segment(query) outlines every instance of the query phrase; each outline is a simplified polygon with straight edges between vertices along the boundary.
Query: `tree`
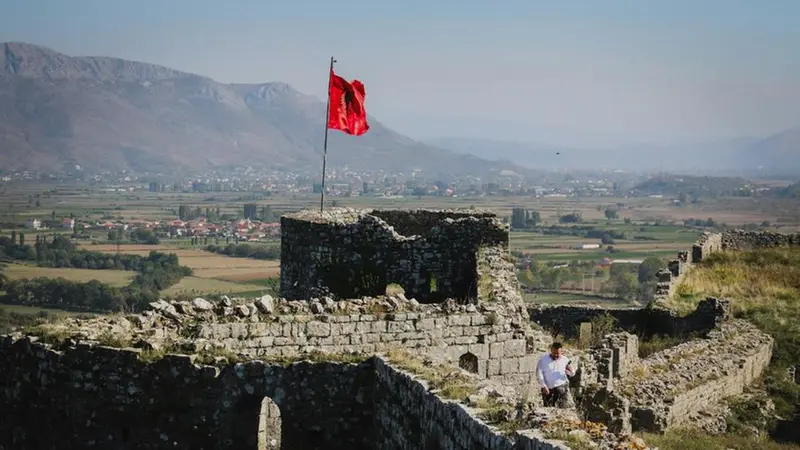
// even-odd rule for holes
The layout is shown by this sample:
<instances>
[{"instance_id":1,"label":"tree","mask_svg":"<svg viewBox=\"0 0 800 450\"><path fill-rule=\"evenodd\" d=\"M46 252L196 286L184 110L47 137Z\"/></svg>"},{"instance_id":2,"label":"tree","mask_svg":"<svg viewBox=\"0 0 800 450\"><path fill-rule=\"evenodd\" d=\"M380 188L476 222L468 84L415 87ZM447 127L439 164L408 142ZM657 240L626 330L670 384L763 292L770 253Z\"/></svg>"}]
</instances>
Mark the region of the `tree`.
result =
<instances>
[{"instance_id":1,"label":"tree","mask_svg":"<svg viewBox=\"0 0 800 450\"><path fill-rule=\"evenodd\" d=\"M516 208L512 208L511 223L511 229L521 229L525 228L526 224L526 216L524 208L518 208L514 207Z\"/></svg>"},{"instance_id":2,"label":"tree","mask_svg":"<svg viewBox=\"0 0 800 450\"><path fill-rule=\"evenodd\" d=\"M627 272L619 272L611 276L611 284L613 291L618 297L625 298L631 297L638 291L639 287L636 277L633 273Z\"/></svg>"},{"instance_id":3,"label":"tree","mask_svg":"<svg viewBox=\"0 0 800 450\"><path fill-rule=\"evenodd\" d=\"M12 230L11 237L11 242L12 244L16 244L17 234L16 230Z\"/></svg>"},{"instance_id":4,"label":"tree","mask_svg":"<svg viewBox=\"0 0 800 450\"><path fill-rule=\"evenodd\" d=\"M559 222L562 223L580 223L582 220L582 216L580 212L575 212L570 214L564 215L559 217Z\"/></svg>"},{"instance_id":5,"label":"tree","mask_svg":"<svg viewBox=\"0 0 800 450\"><path fill-rule=\"evenodd\" d=\"M25 240L25 235L24 233L20 233L19 236L19 244L20 246L24 246Z\"/></svg>"},{"instance_id":6,"label":"tree","mask_svg":"<svg viewBox=\"0 0 800 450\"><path fill-rule=\"evenodd\" d=\"M537 224L541 222L541 216L539 212L537 211L527 211L526 214L526 226L530 228L534 228Z\"/></svg>"},{"instance_id":7,"label":"tree","mask_svg":"<svg viewBox=\"0 0 800 450\"><path fill-rule=\"evenodd\" d=\"M613 220L618 218L618 210L609 208L608 207L605 211L605 215L608 220Z\"/></svg>"},{"instance_id":8,"label":"tree","mask_svg":"<svg viewBox=\"0 0 800 450\"><path fill-rule=\"evenodd\" d=\"M646 283L655 279L657 272L665 266L661 259L654 257L648 257L639 265L638 270L638 279L639 283Z\"/></svg>"}]
</instances>

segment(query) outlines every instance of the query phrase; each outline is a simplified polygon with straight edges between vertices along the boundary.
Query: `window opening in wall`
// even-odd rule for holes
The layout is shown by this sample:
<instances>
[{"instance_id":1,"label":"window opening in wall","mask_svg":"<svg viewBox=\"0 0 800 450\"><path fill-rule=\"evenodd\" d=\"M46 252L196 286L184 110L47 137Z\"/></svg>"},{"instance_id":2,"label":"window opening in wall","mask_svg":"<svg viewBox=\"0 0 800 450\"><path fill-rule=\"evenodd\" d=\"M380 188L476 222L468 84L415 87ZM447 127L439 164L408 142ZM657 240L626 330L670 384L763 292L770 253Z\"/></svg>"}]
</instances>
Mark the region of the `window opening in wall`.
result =
<instances>
[{"instance_id":1,"label":"window opening in wall","mask_svg":"<svg viewBox=\"0 0 800 450\"><path fill-rule=\"evenodd\" d=\"M262 401L259 415L258 438L257 450L279 450L281 447L281 439L282 425L280 411L278 406L272 399L265 397Z\"/></svg>"},{"instance_id":2,"label":"window opening in wall","mask_svg":"<svg viewBox=\"0 0 800 450\"><path fill-rule=\"evenodd\" d=\"M478 373L478 360L477 356L469 352L468 352L460 356L459 361L459 367L471 373L476 374Z\"/></svg>"}]
</instances>

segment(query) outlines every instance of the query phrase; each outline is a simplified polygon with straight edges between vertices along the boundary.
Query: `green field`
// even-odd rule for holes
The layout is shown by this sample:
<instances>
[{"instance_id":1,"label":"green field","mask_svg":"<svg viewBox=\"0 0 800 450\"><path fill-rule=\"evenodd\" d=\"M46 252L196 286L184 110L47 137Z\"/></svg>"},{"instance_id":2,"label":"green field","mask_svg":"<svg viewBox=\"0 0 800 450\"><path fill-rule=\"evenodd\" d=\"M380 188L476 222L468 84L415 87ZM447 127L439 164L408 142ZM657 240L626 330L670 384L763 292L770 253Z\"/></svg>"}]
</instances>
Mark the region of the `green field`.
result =
<instances>
[{"instance_id":1,"label":"green field","mask_svg":"<svg viewBox=\"0 0 800 450\"><path fill-rule=\"evenodd\" d=\"M539 232L512 231L510 241L512 250L531 255L535 261L554 264L575 261L600 262L603 258L640 260L650 256L673 257L677 251L687 249L701 231L669 224L673 221L692 218L712 218L716 221L732 224L771 222L789 229L800 226L800 208L796 203L772 199L718 198L678 208L668 198L554 197L506 196L393 198L366 196L344 198L326 197L327 207L338 206L387 209L446 208L467 208L488 209L507 219L515 206L540 212L544 226L557 224L559 215L580 212L585 222L579 226L592 226L599 230L610 230L625 234L625 239L614 239L614 254L607 251L607 244L598 250L581 250L574 248L580 244L600 244L600 240L580 236L543 234ZM11 225L21 226L29 218L51 219L72 215L79 221L114 220L163 220L176 218L178 206L182 204L203 208L219 208L221 214L240 218L244 202L254 202L259 207L269 205L276 214L317 207L319 199L318 194L269 195L257 192L165 193L135 192L106 192L103 186L68 182L16 182L5 186L0 211L1 234L9 234ZM123 246L122 251L146 254L149 250L176 251L182 263L194 268L195 277L164 293L231 292L257 292L263 285L255 281L277 276L277 266L246 266L241 259L209 254L191 246L189 239L163 239L160 246ZM88 250L115 252L117 247L108 241L106 230L91 230L91 240L81 240ZM607 221L603 208L619 204L620 220ZM27 242L32 242L37 231L17 229L17 233L25 233ZM65 278L81 279L87 275L66 272ZM67 233L67 230L55 229L39 233ZM31 267L26 275L34 276L39 269ZM42 276L55 276L56 272L41 271ZM115 279L111 283L119 285L125 280ZM119 276L97 273L96 277Z\"/></svg>"}]
</instances>

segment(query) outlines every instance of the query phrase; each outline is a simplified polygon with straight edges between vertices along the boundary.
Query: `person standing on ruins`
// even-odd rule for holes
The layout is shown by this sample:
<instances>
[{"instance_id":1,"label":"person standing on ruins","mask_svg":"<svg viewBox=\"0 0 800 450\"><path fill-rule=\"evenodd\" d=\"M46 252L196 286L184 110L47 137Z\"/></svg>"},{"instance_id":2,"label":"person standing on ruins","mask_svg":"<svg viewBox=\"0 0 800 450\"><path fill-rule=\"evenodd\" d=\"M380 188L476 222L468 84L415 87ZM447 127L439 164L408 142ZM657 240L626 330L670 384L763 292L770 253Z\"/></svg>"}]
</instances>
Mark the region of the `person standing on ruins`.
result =
<instances>
[{"instance_id":1,"label":"person standing on ruins","mask_svg":"<svg viewBox=\"0 0 800 450\"><path fill-rule=\"evenodd\" d=\"M571 365L571 361L564 355L562 344L558 342L555 342L551 345L550 352L543 355L539 360L537 364L536 371L537 378L541 387L542 398L546 407L552 407L556 406L560 408L566 407L568 396L569 377L574 376L574 371Z\"/></svg>"}]
</instances>

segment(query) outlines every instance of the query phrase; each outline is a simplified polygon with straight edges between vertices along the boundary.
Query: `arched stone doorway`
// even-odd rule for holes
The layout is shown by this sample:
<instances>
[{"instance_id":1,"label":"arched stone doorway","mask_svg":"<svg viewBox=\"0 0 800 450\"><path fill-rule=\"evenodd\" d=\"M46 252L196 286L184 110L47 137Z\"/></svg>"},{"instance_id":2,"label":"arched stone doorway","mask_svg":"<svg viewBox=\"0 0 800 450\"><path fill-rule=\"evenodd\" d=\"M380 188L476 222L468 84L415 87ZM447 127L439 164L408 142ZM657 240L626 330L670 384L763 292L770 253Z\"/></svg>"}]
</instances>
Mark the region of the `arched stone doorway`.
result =
<instances>
[{"instance_id":1,"label":"arched stone doorway","mask_svg":"<svg viewBox=\"0 0 800 450\"><path fill-rule=\"evenodd\" d=\"M471 373L478 374L478 360L477 356L472 353L468 352L460 356L459 361L459 367Z\"/></svg>"},{"instance_id":2,"label":"arched stone doorway","mask_svg":"<svg viewBox=\"0 0 800 450\"><path fill-rule=\"evenodd\" d=\"M262 401L259 416L257 446L257 450L281 450L281 440L282 426L280 410L278 406L272 399L265 397Z\"/></svg>"}]
</instances>

